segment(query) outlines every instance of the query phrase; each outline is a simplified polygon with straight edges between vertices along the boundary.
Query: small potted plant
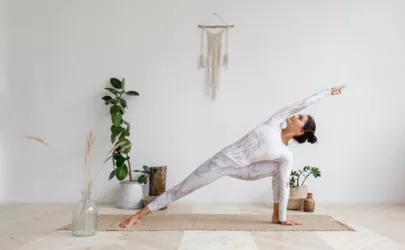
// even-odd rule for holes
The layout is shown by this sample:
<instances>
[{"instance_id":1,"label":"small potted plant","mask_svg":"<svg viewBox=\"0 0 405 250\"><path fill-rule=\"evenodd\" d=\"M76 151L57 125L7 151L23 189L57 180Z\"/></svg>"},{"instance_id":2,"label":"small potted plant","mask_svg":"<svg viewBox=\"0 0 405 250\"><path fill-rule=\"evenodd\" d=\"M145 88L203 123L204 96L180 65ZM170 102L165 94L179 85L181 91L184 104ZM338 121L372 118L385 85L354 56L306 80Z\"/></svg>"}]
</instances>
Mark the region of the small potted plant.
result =
<instances>
[{"instance_id":1,"label":"small potted plant","mask_svg":"<svg viewBox=\"0 0 405 250\"><path fill-rule=\"evenodd\" d=\"M143 166L143 170L134 170L134 172L138 172L142 173L138 178L138 182L146 184L149 178L149 196L145 197L143 201L144 205L145 206L146 206L156 198L160 195L165 192L166 188L166 174L167 166L152 166L154 167ZM164 210L168 207L164 207L159 210Z\"/></svg>"},{"instance_id":2,"label":"small potted plant","mask_svg":"<svg viewBox=\"0 0 405 250\"><path fill-rule=\"evenodd\" d=\"M111 142L114 146L110 153L110 155L105 162L111 160L113 168L109 176L109 180L115 178L120 181L121 187L120 195L119 195L117 207L124 209L136 209L142 207L143 195L143 185L145 182L143 176L134 181L132 173L130 153L131 149L131 141L129 140L130 132L130 123L124 119L125 112L128 107L125 97L134 96L139 96L138 92L130 90L126 90L125 79L120 80L116 78L111 78L110 81L111 87L106 87L105 90L109 91L109 95L102 97L105 105L109 107L109 111L111 116Z\"/></svg>"},{"instance_id":3,"label":"small potted plant","mask_svg":"<svg viewBox=\"0 0 405 250\"><path fill-rule=\"evenodd\" d=\"M134 170L134 172L138 172L142 173L137 179L138 182L144 184L146 184L149 177L157 172L157 170L153 168L151 168L147 166L143 166L143 170Z\"/></svg>"},{"instance_id":4,"label":"small potted plant","mask_svg":"<svg viewBox=\"0 0 405 250\"><path fill-rule=\"evenodd\" d=\"M290 183L290 195L287 207L288 210L303 210L304 201L307 196L308 191L308 187L304 184L308 177L312 175L315 178L321 177L321 173L319 168L309 166L305 166L304 168L297 171L293 170L291 171L289 183Z\"/></svg>"}]
</instances>

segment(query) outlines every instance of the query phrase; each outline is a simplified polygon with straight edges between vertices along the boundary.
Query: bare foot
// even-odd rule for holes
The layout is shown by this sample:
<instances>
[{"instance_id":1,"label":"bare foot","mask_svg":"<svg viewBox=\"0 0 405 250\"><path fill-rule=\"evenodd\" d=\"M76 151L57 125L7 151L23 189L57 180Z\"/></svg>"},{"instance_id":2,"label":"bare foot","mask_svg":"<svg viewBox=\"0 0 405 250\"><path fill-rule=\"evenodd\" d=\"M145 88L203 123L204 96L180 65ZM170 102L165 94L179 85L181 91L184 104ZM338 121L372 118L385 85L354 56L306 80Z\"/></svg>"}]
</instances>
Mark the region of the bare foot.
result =
<instances>
[{"instance_id":1,"label":"bare foot","mask_svg":"<svg viewBox=\"0 0 405 250\"><path fill-rule=\"evenodd\" d=\"M288 219L284 222L280 222L279 219L273 217L272 219L272 223L274 224L289 225L297 225L302 226L303 224L302 222L297 220L297 221L292 220Z\"/></svg>"},{"instance_id":2,"label":"bare foot","mask_svg":"<svg viewBox=\"0 0 405 250\"><path fill-rule=\"evenodd\" d=\"M294 226L295 224L296 223L292 220L287 220L283 222L280 222L281 226L282 225Z\"/></svg>"},{"instance_id":3,"label":"bare foot","mask_svg":"<svg viewBox=\"0 0 405 250\"><path fill-rule=\"evenodd\" d=\"M296 225L301 226L304 224L300 221L288 220L285 221L280 223L282 225L287 225L292 226Z\"/></svg>"},{"instance_id":4,"label":"bare foot","mask_svg":"<svg viewBox=\"0 0 405 250\"><path fill-rule=\"evenodd\" d=\"M295 221L295 225L297 225L302 226L303 224L301 221L297 220Z\"/></svg>"},{"instance_id":5,"label":"bare foot","mask_svg":"<svg viewBox=\"0 0 405 250\"><path fill-rule=\"evenodd\" d=\"M122 227L127 228L131 226L140 222L139 216L135 215L133 216L132 216L126 220L120 223L119 226Z\"/></svg>"}]
</instances>

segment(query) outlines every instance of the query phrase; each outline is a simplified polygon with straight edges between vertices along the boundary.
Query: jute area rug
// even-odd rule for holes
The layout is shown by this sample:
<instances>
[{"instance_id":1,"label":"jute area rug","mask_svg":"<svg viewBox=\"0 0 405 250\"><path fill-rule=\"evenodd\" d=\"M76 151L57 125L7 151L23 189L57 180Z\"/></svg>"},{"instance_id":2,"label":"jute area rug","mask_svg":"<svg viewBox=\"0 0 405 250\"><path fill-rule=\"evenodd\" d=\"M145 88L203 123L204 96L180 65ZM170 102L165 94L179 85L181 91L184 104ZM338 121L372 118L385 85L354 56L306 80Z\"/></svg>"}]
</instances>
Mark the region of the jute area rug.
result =
<instances>
[{"instance_id":1,"label":"jute area rug","mask_svg":"<svg viewBox=\"0 0 405 250\"><path fill-rule=\"evenodd\" d=\"M120 222L128 218L128 215L100 214L98 224L98 231L184 231L188 230L205 231L353 231L355 230L339 221L327 215L294 215L290 218L300 220L305 224L302 226L284 226L270 223L271 217L267 215L225 214L178 214L145 216L139 223L129 228L122 228L118 226ZM71 224L58 229L61 230L71 230Z\"/></svg>"}]
</instances>

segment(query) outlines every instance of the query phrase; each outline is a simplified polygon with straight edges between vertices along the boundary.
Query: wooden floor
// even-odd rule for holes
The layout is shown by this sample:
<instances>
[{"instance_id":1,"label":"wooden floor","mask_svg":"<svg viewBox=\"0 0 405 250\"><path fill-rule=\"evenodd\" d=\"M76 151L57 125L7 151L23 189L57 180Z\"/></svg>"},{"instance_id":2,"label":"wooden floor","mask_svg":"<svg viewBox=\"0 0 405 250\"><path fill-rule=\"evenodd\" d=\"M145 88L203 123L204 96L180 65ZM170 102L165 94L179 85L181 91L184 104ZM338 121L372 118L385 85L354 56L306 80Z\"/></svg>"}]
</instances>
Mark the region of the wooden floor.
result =
<instances>
[{"instance_id":1,"label":"wooden floor","mask_svg":"<svg viewBox=\"0 0 405 250\"><path fill-rule=\"evenodd\" d=\"M264 249L303 250L307 249L316 250L366 250L377 249L384 250L405 249L405 206L396 205L378 206L317 206L315 213L330 215L354 228L357 232L199 232L195 231L177 232L98 232L95 236L86 238L72 238L70 232L54 230L60 226L70 223L73 205L12 204L0 206L0 250L22 249L55 250L64 249L99 250L103 249L114 250L122 249L143 250L161 249L170 250L196 250L236 249L251 250ZM270 207L255 205L204 205L174 204L160 213L206 213L269 214L269 220L272 211ZM100 205L100 213L110 214L112 213L131 214L135 211L121 210L115 209L113 205Z\"/></svg>"}]
</instances>

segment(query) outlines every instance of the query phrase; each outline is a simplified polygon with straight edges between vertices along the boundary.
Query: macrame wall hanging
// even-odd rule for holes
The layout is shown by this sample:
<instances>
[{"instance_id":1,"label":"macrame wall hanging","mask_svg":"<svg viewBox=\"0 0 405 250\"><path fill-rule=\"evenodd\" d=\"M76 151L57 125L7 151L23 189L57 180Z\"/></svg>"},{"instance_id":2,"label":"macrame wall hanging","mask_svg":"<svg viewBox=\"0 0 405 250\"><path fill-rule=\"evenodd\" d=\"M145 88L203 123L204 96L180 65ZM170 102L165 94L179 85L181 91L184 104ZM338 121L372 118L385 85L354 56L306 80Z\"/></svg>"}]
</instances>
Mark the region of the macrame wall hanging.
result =
<instances>
[{"instance_id":1,"label":"macrame wall hanging","mask_svg":"<svg viewBox=\"0 0 405 250\"><path fill-rule=\"evenodd\" d=\"M201 30L201 48L200 55L199 68L207 68L207 80L208 90L211 98L215 100L220 83L220 77L221 65L227 69L229 63L228 54L228 32L229 28L233 28L235 25L229 25L218 15L214 12L213 16L217 16L225 25L206 25L202 24L198 26ZM204 55L205 43L204 43L206 36L206 49L207 53L208 54ZM225 44L222 43L225 38ZM204 38L204 33L206 35Z\"/></svg>"}]
</instances>

